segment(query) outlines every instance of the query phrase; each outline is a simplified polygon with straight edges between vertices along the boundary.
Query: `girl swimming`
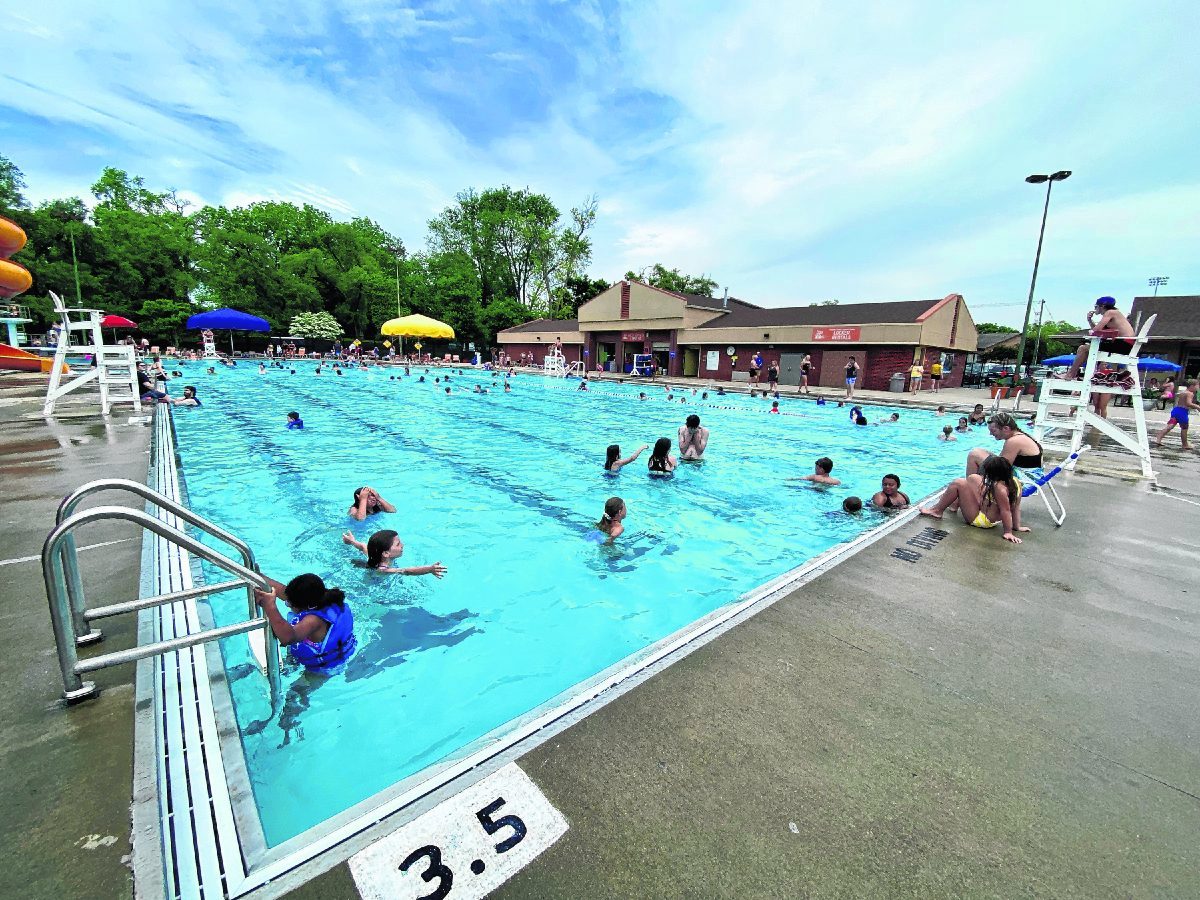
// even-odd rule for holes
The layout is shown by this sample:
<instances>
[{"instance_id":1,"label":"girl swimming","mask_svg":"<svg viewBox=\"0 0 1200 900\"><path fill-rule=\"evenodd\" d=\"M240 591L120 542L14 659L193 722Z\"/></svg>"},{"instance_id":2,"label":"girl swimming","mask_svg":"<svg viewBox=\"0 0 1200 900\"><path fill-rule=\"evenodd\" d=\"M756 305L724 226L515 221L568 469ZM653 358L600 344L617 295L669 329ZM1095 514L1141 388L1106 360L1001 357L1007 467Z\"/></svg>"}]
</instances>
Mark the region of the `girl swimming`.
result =
<instances>
[{"instance_id":1,"label":"girl swimming","mask_svg":"<svg viewBox=\"0 0 1200 900\"><path fill-rule=\"evenodd\" d=\"M332 675L340 673L356 648L353 614L345 602L344 592L339 589L327 589L319 575L309 573L298 576L285 585L267 577L271 590L254 589L255 601L262 609L272 631L282 644L288 647L290 656L311 674ZM286 618L278 611L277 602L281 597L291 611Z\"/></svg>"},{"instance_id":2,"label":"girl swimming","mask_svg":"<svg viewBox=\"0 0 1200 900\"><path fill-rule=\"evenodd\" d=\"M603 514L601 520L595 523L595 528L609 537L606 543L611 543L623 533L624 527L622 523L627 513L627 509L623 500L619 497L613 496L606 501Z\"/></svg>"},{"instance_id":3,"label":"girl swimming","mask_svg":"<svg viewBox=\"0 0 1200 900\"><path fill-rule=\"evenodd\" d=\"M672 446L670 438L662 437L657 440L648 462L648 472L653 475L664 475L672 473L677 465L677 460L669 454Z\"/></svg>"},{"instance_id":4,"label":"girl swimming","mask_svg":"<svg viewBox=\"0 0 1200 900\"><path fill-rule=\"evenodd\" d=\"M604 470L613 475L617 475L622 467L636 460L642 452L649 448L649 445L643 444L631 455L623 459L620 456L620 449L618 444L613 444L608 446L606 453L606 460L604 466Z\"/></svg>"},{"instance_id":5,"label":"girl swimming","mask_svg":"<svg viewBox=\"0 0 1200 900\"><path fill-rule=\"evenodd\" d=\"M440 579L447 571L446 567L439 561L431 565L400 568L392 565L393 561L398 560L403 554L404 545L394 530L381 530L373 534L365 544L355 539L349 531L345 532L342 537L344 543L357 548L367 556L366 567L386 574L400 574L414 576L427 575L431 574Z\"/></svg>"}]
</instances>

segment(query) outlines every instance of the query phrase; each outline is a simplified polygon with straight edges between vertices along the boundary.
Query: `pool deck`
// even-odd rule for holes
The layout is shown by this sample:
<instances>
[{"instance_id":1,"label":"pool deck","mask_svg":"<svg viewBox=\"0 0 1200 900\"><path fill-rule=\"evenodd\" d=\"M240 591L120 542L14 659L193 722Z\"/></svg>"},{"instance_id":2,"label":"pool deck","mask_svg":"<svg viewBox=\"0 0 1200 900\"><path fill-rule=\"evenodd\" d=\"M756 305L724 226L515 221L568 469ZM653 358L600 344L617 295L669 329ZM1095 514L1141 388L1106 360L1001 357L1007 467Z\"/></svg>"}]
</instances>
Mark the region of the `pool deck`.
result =
<instances>
[{"instance_id":1,"label":"pool deck","mask_svg":"<svg viewBox=\"0 0 1200 900\"><path fill-rule=\"evenodd\" d=\"M1089 471L1060 477L1069 519L1056 530L1035 498L1025 509L1035 532L1020 547L947 520L944 540L928 540L928 520L914 520L524 756L518 762L570 823L568 834L494 894L499 897L1069 896L1195 896L1200 852L1200 748L1193 735L1200 702L1200 604L1193 535L1200 533L1200 457L1169 449L1157 455L1158 485L1104 475L1118 460L1098 451ZM58 704L59 683L39 564L19 561L0 565L0 618L6 627L8 689L0 700L0 765L7 786L8 814L0 823L0 897L132 897L128 867L133 667L98 672L102 697L67 711ZM150 429L68 407L50 424L41 418L38 376L0 376L3 562L37 555L61 496L95 476L145 478ZM139 540L121 526L78 542L124 541L82 553L90 603L127 599L136 593ZM323 900L358 897L345 863L288 895ZM109 627L105 650L131 644L134 624L117 619ZM946 392L940 402L990 404L981 391ZM902 402L911 395L862 392L865 402Z\"/></svg>"}]
</instances>

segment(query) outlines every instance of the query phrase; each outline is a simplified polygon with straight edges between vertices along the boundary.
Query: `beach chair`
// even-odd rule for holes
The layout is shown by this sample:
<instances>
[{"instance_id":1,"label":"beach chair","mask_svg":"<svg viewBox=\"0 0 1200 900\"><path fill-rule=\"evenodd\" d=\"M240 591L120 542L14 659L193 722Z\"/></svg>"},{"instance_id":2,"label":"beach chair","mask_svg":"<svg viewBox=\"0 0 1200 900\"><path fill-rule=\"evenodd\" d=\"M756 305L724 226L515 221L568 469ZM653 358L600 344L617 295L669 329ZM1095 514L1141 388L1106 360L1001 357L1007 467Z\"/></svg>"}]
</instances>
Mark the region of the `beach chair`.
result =
<instances>
[{"instance_id":1,"label":"beach chair","mask_svg":"<svg viewBox=\"0 0 1200 900\"><path fill-rule=\"evenodd\" d=\"M1066 513L1065 506L1053 483L1053 479L1065 469L1073 468L1080 455L1087 448L1082 448L1078 451L1073 453L1062 463L1048 470L1043 468L1017 469L1017 473L1026 477L1021 480L1024 485L1021 493L1022 499L1037 495L1041 497L1056 527L1061 527L1065 521Z\"/></svg>"}]
</instances>

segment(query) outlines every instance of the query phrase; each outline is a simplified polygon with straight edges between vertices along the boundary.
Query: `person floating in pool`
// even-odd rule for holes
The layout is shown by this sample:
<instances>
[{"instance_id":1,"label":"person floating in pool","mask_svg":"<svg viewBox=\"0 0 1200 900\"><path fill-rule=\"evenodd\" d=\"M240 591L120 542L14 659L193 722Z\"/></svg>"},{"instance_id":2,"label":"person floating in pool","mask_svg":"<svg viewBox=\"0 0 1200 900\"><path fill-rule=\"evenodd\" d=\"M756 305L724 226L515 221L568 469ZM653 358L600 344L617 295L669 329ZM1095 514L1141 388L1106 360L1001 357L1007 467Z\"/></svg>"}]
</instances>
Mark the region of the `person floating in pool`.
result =
<instances>
[{"instance_id":1,"label":"person floating in pool","mask_svg":"<svg viewBox=\"0 0 1200 900\"><path fill-rule=\"evenodd\" d=\"M901 482L899 475L888 473L881 479L881 490L872 497L873 506L883 509L904 509L910 505L910 499L906 494L899 490Z\"/></svg>"},{"instance_id":2,"label":"person floating in pool","mask_svg":"<svg viewBox=\"0 0 1200 900\"><path fill-rule=\"evenodd\" d=\"M843 499L842 508L847 514L856 515L861 513L863 504L861 499L856 496L850 496Z\"/></svg>"},{"instance_id":3,"label":"person floating in pool","mask_svg":"<svg viewBox=\"0 0 1200 900\"><path fill-rule=\"evenodd\" d=\"M340 589L327 589L319 575L309 573L295 577L286 586L267 577L271 590L254 589L255 600L281 644L288 647L289 655L309 673L320 675L332 675L340 673L357 648L353 615ZM283 599L291 611L286 618L279 612L277 599Z\"/></svg>"},{"instance_id":4,"label":"person floating in pool","mask_svg":"<svg viewBox=\"0 0 1200 900\"><path fill-rule=\"evenodd\" d=\"M970 433L971 429L967 417L959 417L957 426L955 428L956 433Z\"/></svg>"},{"instance_id":5,"label":"person floating in pool","mask_svg":"<svg viewBox=\"0 0 1200 900\"><path fill-rule=\"evenodd\" d=\"M947 509L956 505L965 522L973 526L986 529L1002 525L1002 538L1013 543L1021 543L1022 539L1016 536L1016 532L1029 532L1030 528L1020 525L1021 488L1014 478L1012 464L1002 456L993 455L984 462L979 472L950 482L934 506L920 508L919 513L940 520Z\"/></svg>"},{"instance_id":6,"label":"person floating in pool","mask_svg":"<svg viewBox=\"0 0 1200 900\"><path fill-rule=\"evenodd\" d=\"M601 519L594 524L595 529L608 536L605 543L612 544L624 531L623 521L627 513L626 505L622 498L614 496L606 501Z\"/></svg>"},{"instance_id":7,"label":"person floating in pool","mask_svg":"<svg viewBox=\"0 0 1200 900\"><path fill-rule=\"evenodd\" d=\"M935 415L940 417L946 415L946 410L944 405L939 405L935 411Z\"/></svg>"},{"instance_id":8,"label":"person floating in pool","mask_svg":"<svg viewBox=\"0 0 1200 900\"><path fill-rule=\"evenodd\" d=\"M687 417L684 425L678 429L678 444L682 460L690 461L700 460L703 456L709 439L709 429L701 427L699 415L693 414Z\"/></svg>"},{"instance_id":9,"label":"person floating in pool","mask_svg":"<svg viewBox=\"0 0 1200 900\"><path fill-rule=\"evenodd\" d=\"M780 414L779 404L779 400L772 401L772 407L768 412L771 414Z\"/></svg>"},{"instance_id":10,"label":"person floating in pool","mask_svg":"<svg viewBox=\"0 0 1200 900\"><path fill-rule=\"evenodd\" d=\"M267 375L267 369L265 363L260 362L259 367L258 374L263 375Z\"/></svg>"},{"instance_id":11,"label":"person floating in pool","mask_svg":"<svg viewBox=\"0 0 1200 900\"><path fill-rule=\"evenodd\" d=\"M403 555L404 546L397 533L392 530L382 530L372 534L365 544L359 541L348 531L343 534L342 539L345 544L355 547L368 556L365 564L368 569L387 574L399 574L411 576L433 575L440 580L448 569L439 561L430 565L398 568L391 564Z\"/></svg>"},{"instance_id":12,"label":"person floating in pool","mask_svg":"<svg viewBox=\"0 0 1200 900\"><path fill-rule=\"evenodd\" d=\"M986 424L987 420L987 415L985 412L982 404L976 404L968 418L969 425L979 425Z\"/></svg>"},{"instance_id":13,"label":"person floating in pool","mask_svg":"<svg viewBox=\"0 0 1200 900\"><path fill-rule=\"evenodd\" d=\"M840 480L830 475L834 464L832 460L828 457L822 457L816 460L813 473L802 477L800 480L807 481L812 483L832 486L841 485Z\"/></svg>"},{"instance_id":14,"label":"person floating in pool","mask_svg":"<svg viewBox=\"0 0 1200 900\"><path fill-rule=\"evenodd\" d=\"M677 460L670 455L671 443L669 438L664 437L657 439L648 462L648 471L651 475L664 476L671 474L677 466Z\"/></svg>"},{"instance_id":15,"label":"person floating in pool","mask_svg":"<svg viewBox=\"0 0 1200 900\"><path fill-rule=\"evenodd\" d=\"M892 424L898 422L900 418L899 413L892 413L891 415L880 420L874 424L883 425Z\"/></svg>"},{"instance_id":16,"label":"person floating in pool","mask_svg":"<svg viewBox=\"0 0 1200 900\"><path fill-rule=\"evenodd\" d=\"M608 446L606 453L606 460L604 466L604 470L612 475L617 475L622 467L636 460L640 454L649 448L649 444L643 444L631 455L625 458L620 458L620 449L618 444L613 444Z\"/></svg>"},{"instance_id":17,"label":"person floating in pool","mask_svg":"<svg viewBox=\"0 0 1200 900\"><path fill-rule=\"evenodd\" d=\"M938 437L938 441L951 442L958 440L954 433L954 429L948 425L943 427L942 432Z\"/></svg>"},{"instance_id":18,"label":"person floating in pool","mask_svg":"<svg viewBox=\"0 0 1200 900\"><path fill-rule=\"evenodd\" d=\"M506 381L504 384L504 393L512 393L512 387L510 383Z\"/></svg>"},{"instance_id":19,"label":"person floating in pool","mask_svg":"<svg viewBox=\"0 0 1200 900\"><path fill-rule=\"evenodd\" d=\"M292 411L287 414L287 423L286 427L290 430L300 430L304 429L304 423L297 411Z\"/></svg>"},{"instance_id":20,"label":"person floating in pool","mask_svg":"<svg viewBox=\"0 0 1200 900\"><path fill-rule=\"evenodd\" d=\"M383 498L372 488L368 486L362 486L354 491L354 502L348 511L348 515L359 521L365 520L367 516L382 512L395 513L395 507Z\"/></svg>"}]
</instances>

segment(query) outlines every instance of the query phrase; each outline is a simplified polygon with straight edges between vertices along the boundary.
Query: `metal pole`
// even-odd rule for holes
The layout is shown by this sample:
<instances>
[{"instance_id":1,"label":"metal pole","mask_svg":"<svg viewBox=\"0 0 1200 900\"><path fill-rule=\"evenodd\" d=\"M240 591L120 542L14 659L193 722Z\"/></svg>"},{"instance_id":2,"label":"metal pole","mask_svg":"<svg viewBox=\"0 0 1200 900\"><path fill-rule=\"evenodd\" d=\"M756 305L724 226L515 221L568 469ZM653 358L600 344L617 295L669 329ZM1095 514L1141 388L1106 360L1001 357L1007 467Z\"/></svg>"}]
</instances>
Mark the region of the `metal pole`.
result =
<instances>
[{"instance_id":1,"label":"metal pole","mask_svg":"<svg viewBox=\"0 0 1200 900\"><path fill-rule=\"evenodd\" d=\"M1033 271L1019 347L1016 370L1016 377L1020 377L1022 362L1024 358L1026 339L1037 275L1040 262L1040 255L1043 245L1044 233L1053 178L1047 180L1047 191Z\"/></svg>"},{"instance_id":2,"label":"metal pole","mask_svg":"<svg viewBox=\"0 0 1200 900\"><path fill-rule=\"evenodd\" d=\"M82 306L81 292L75 244L73 234L73 229L69 226L67 227L71 249L77 300L77 306Z\"/></svg>"},{"instance_id":3,"label":"metal pole","mask_svg":"<svg viewBox=\"0 0 1200 900\"><path fill-rule=\"evenodd\" d=\"M394 255L396 286L397 310L397 316L402 316L401 309L399 271L399 257Z\"/></svg>"},{"instance_id":4,"label":"metal pole","mask_svg":"<svg viewBox=\"0 0 1200 900\"><path fill-rule=\"evenodd\" d=\"M1040 301L1037 328L1037 332L1031 364L1036 364L1036 359L1039 354L1040 342L1044 308L1044 298Z\"/></svg>"}]
</instances>

